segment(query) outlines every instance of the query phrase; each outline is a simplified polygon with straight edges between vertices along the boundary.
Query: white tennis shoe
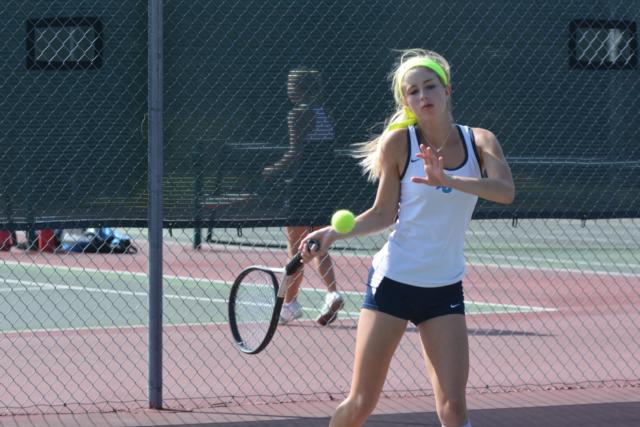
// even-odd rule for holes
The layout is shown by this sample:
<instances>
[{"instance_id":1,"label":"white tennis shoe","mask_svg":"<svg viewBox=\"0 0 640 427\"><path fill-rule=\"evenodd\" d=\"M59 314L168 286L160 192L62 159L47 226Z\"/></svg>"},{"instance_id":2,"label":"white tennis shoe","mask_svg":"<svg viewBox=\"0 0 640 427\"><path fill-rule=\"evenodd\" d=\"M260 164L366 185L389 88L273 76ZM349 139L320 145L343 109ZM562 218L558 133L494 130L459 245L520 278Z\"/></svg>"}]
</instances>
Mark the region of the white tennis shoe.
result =
<instances>
[{"instance_id":1,"label":"white tennis shoe","mask_svg":"<svg viewBox=\"0 0 640 427\"><path fill-rule=\"evenodd\" d=\"M299 318L303 316L303 309L301 304L296 300L291 301L293 302L288 303L284 303L280 314L279 323L281 324L285 324L291 321Z\"/></svg>"},{"instance_id":2,"label":"white tennis shoe","mask_svg":"<svg viewBox=\"0 0 640 427\"><path fill-rule=\"evenodd\" d=\"M329 325L337 319L338 311L344 307L344 299L339 293L334 291L335 292L328 292L325 298L325 302L320 314L316 320L319 325L324 326Z\"/></svg>"}]
</instances>

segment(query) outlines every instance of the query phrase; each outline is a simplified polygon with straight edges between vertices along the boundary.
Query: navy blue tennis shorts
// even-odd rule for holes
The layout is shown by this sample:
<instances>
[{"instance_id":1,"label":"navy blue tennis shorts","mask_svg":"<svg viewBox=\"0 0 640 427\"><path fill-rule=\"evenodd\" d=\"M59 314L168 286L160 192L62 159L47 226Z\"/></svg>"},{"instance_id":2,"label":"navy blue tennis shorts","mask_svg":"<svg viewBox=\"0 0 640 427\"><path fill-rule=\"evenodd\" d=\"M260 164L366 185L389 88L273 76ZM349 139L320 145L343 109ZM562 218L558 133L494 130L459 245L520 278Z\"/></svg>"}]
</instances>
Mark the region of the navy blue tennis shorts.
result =
<instances>
[{"instance_id":1,"label":"navy blue tennis shorts","mask_svg":"<svg viewBox=\"0 0 640 427\"><path fill-rule=\"evenodd\" d=\"M434 288L425 288L406 284L384 277L374 294L374 290L371 286L371 280L374 270L370 268L365 297L362 307L368 309L379 311L411 322L416 325L435 317L451 314L465 314L463 289L461 281L453 284Z\"/></svg>"}]
</instances>

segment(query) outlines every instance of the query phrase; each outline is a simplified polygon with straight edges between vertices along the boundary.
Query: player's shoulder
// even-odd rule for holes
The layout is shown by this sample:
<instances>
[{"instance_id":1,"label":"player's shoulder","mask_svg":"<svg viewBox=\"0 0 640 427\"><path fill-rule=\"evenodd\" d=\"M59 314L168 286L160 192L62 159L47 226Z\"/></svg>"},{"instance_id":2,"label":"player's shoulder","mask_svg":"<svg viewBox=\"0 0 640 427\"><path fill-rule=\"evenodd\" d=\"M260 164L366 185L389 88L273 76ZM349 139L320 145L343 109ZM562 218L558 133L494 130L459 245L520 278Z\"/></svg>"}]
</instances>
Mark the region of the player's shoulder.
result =
<instances>
[{"instance_id":1,"label":"player's shoulder","mask_svg":"<svg viewBox=\"0 0 640 427\"><path fill-rule=\"evenodd\" d=\"M406 145L407 141L407 128L400 128L387 131L385 131L381 137L381 141L382 147L396 147L403 144Z\"/></svg>"},{"instance_id":2,"label":"player's shoulder","mask_svg":"<svg viewBox=\"0 0 640 427\"><path fill-rule=\"evenodd\" d=\"M398 149L403 147L406 148L407 142L407 128L402 128L400 129L396 129L384 132L384 133L381 137L380 145L381 143L381 150L397 151Z\"/></svg>"},{"instance_id":3,"label":"player's shoulder","mask_svg":"<svg viewBox=\"0 0 640 427\"><path fill-rule=\"evenodd\" d=\"M487 129L478 127L470 127L473 133L476 145L482 148L498 144L498 140L495 134L491 131Z\"/></svg>"},{"instance_id":4,"label":"player's shoulder","mask_svg":"<svg viewBox=\"0 0 640 427\"><path fill-rule=\"evenodd\" d=\"M381 136L380 145L380 152L383 160L398 161L404 162L408 153L407 152L407 128L401 128L383 132L385 133Z\"/></svg>"}]
</instances>

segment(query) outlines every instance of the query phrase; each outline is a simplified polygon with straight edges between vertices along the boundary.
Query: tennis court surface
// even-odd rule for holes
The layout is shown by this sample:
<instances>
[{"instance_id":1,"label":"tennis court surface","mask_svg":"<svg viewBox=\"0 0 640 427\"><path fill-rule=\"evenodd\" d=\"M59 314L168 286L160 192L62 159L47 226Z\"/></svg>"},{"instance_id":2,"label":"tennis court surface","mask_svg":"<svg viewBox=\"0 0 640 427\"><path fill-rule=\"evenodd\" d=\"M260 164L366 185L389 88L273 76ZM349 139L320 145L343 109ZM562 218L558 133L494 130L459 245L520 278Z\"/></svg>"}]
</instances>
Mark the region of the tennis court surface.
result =
<instances>
[{"instance_id":1,"label":"tennis court surface","mask_svg":"<svg viewBox=\"0 0 640 427\"><path fill-rule=\"evenodd\" d=\"M147 410L147 248L144 230L129 230L141 250L132 256L68 254L14 251L2 253L0 292L2 309L0 346L5 359L22 365L0 378L8 409L0 419L2 426L121 425L125 426L202 425L324 425L349 387L353 340L371 249L380 243L361 241L333 250L339 285L348 302L337 323L322 329L313 322L324 293L320 277L311 269L300 292L306 318L279 328L271 346L258 356L241 355L232 344L225 313L230 283L241 268L253 263L281 266L287 258L282 247L269 247L269 235L275 246L283 230L248 231L240 240L235 231L217 230L218 241L193 251L187 231L165 235L164 314L164 407L162 411ZM636 325L640 323L637 254L632 250L626 252L627 259L608 259L604 245L581 253L574 246L602 242L601 232L616 236L616 245L627 245L627 221L593 228L565 221L545 221L549 236L532 235L527 222L507 229L499 222L483 221L474 224L468 236L468 275L465 288L471 350L469 405L474 426L636 425L640 419ZM381 403L367 425L438 425L429 384L424 374L414 328L409 328L395 356ZM509 234L510 253L490 245L496 233ZM547 248L532 252L535 245Z\"/></svg>"},{"instance_id":2,"label":"tennis court surface","mask_svg":"<svg viewBox=\"0 0 640 427\"><path fill-rule=\"evenodd\" d=\"M474 427L561 427L570 426L593 427L637 427L640 419L640 401L638 388L610 390L551 390L535 392L477 394L469 397L470 416ZM79 414L71 415L44 415L3 417L1 426L6 427L74 427L88 426L107 427L117 426L130 427L157 426L192 427L222 426L273 427L319 427L328 425L330 415L338 402L307 402L282 404L210 408L193 411L170 411L142 410L126 413ZM409 398L382 398L376 410L364 426L394 427L411 426L440 427L431 397Z\"/></svg>"}]
</instances>

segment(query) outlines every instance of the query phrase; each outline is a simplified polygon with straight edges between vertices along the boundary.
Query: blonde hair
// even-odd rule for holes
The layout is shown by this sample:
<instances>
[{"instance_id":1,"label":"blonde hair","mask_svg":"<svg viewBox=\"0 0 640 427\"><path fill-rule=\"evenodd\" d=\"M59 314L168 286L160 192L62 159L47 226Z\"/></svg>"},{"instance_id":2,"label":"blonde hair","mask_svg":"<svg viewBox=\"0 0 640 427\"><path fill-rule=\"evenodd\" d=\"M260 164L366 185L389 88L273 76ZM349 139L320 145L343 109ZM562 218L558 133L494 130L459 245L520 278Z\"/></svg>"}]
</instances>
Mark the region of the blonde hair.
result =
<instances>
[{"instance_id":1,"label":"blonde hair","mask_svg":"<svg viewBox=\"0 0 640 427\"><path fill-rule=\"evenodd\" d=\"M438 76L444 86L448 86L451 81L450 65L444 57L435 52L421 49L402 50L399 59L389 77L394 98L396 111L384 122L384 132L371 140L355 144L353 156L358 159L369 181L376 181L380 174L380 142L385 134L394 129L405 128L416 123L416 118L409 108L405 107L402 85L406 72L421 65L432 69ZM451 113L451 105L448 109ZM426 65L436 63L432 66Z\"/></svg>"}]
</instances>

